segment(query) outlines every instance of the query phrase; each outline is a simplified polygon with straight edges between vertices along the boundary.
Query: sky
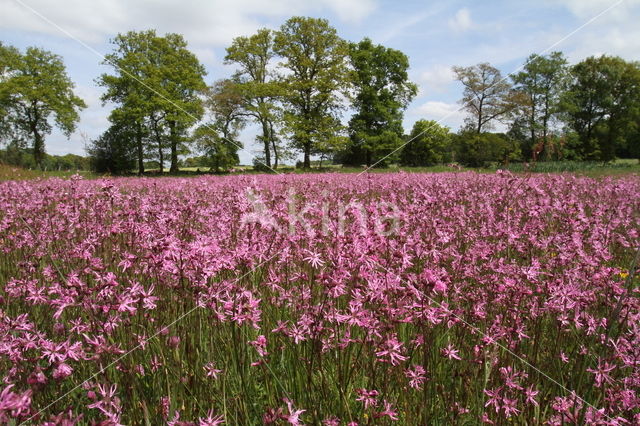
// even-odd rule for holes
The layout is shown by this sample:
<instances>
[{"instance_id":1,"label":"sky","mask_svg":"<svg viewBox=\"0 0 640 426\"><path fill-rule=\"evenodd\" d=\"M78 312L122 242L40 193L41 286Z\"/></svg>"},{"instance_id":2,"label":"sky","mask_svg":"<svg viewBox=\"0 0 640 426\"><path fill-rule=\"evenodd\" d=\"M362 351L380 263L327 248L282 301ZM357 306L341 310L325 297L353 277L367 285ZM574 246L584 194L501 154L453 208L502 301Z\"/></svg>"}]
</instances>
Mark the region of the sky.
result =
<instances>
[{"instance_id":1,"label":"sky","mask_svg":"<svg viewBox=\"0 0 640 426\"><path fill-rule=\"evenodd\" d=\"M487 61L507 75L518 71L527 57L534 53L542 54L557 50L564 52L571 64L592 55L618 55L628 60L640 60L640 0L564 0L474 1L290 0L109 0L0 0L0 42L23 49L29 46L45 48L63 57L70 77L76 84L76 93L86 101L88 108L82 111L77 131L68 139L56 130L46 140L47 153L59 155L69 153L84 155L86 142L102 133L109 125L107 118L112 105L103 105L100 99L102 91L94 82L100 74L110 71L110 67L100 64L103 55L111 51L110 41L116 34L132 30L156 29L159 34L171 32L183 34L192 50L208 70L207 83L230 76L235 67L223 64L226 49L234 37L253 34L259 28L277 29L288 18L295 15L327 18L343 39L356 42L367 36L376 43L400 50L408 55L411 64L410 77L419 87L419 93L405 112L404 131L409 132L415 121L421 119L437 120L457 131L466 115L459 110L462 87L453 77L451 66L467 66ZM255 141L256 128L250 125L239 137L245 147L240 154L241 162L248 165L259 148Z\"/></svg>"}]
</instances>

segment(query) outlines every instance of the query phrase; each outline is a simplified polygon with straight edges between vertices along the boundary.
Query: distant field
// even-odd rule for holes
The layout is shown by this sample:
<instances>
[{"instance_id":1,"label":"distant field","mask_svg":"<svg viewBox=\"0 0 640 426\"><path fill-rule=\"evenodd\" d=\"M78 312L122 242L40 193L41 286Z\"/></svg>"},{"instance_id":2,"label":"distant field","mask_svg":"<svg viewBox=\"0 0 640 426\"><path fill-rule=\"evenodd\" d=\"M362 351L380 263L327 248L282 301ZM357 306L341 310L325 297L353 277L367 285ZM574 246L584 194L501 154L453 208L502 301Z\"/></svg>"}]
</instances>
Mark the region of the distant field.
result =
<instances>
[{"instance_id":1,"label":"distant field","mask_svg":"<svg viewBox=\"0 0 640 426\"><path fill-rule=\"evenodd\" d=\"M505 169L510 171L519 173L528 171L540 173L562 173L567 172L596 177L606 175L616 175L634 173L640 173L640 163L635 159L619 159L613 162L605 164L597 162L579 162L575 161L553 162L544 162L526 166L522 163L518 163L503 167Z\"/></svg>"},{"instance_id":2,"label":"distant field","mask_svg":"<svg viewBox=\"0 0 640 426\"><path fill-rule=\"evenodd\" d=\"M97 174L87 171L42 171L25 169L13 166L0 164L0 181L11 180L20 180L56 177L67 178L75 174L79 174L85 178L90 178L97 177Z\"/></svg>"},{"instance_id":3,"label":"distant field","mask_svg":"<svg viewBox=\"0 0 640 426\"><path fill-rule=\"evenodd\" d=\"M376 173L381 173L403 171L417 173L431 173L461 171L475 171L483 173L490 173L499 169L508 170L514 173L571 173L595 177L601 176L640 173L640 163L635 159L618 159L613 162L605 164L593 162L577 162L573 161L555 162L543 162L527 167L522 163L517 163L505 166L494 166L490 168L471 168L459 166L455 167L444 165L425 167L404 167L393 165L383 168L372 168L367 172ZM327 164L321 167L313 167L309 170L297 169L290 165L280 166L275 170L281 173L318 173L327 172L350 173L361 173L367 167L345 167L341 165ZM251 166L235 166L236 173L265 173L255 171ZM208 168L200 167L184 167L179 170L185 172L197 172L206 173ZM157 172L157 170L149 170L149 172ZM167 169L164 174L168 174Z\"/></svg>"},{"instance_id":4,"label":"distant field","mask_svg":"<svg viewBox=\"0 0 640 426\"><path fill-rule=\"evenodd\" d=\"M402 171L413 173L432 173L466 171L474 171L482 173L492 173L499 169L507 170L516 173L568 173L592 177L617 176L632 174L640 174L640 163L635 159L618 159L613 162L605 164L593 162L576 162L572 161L558 162L544 162L526 166L522 163L516 163L505 166L494 166L490 168L479 168L455 167L444 165L440 165L428 167L402 167L395 165L383 168L372 168L367 171L371 173L385 173ZM56 177L67 178L77 173L87 179L103 176L89 171L41 171L22 169L18 167L0 164L0 181L7 180L18 180ZM279 166L276 170L280 173L322 173L326 172L341 173L362 173L366 167L343 167L342 165L326 164L321 167L313 167L309 170L298 169L290 165ZM209 174L208 167L180 167L180 173L186 176L192 176L198 174ZM233 174L264 174L265 172L254 170L252 166L235 166ZM146 173L150 176L158 176L159 169L147 169ZM168 169L164 170L163 176L170 176Z\"/></svg>"}]
</instances>

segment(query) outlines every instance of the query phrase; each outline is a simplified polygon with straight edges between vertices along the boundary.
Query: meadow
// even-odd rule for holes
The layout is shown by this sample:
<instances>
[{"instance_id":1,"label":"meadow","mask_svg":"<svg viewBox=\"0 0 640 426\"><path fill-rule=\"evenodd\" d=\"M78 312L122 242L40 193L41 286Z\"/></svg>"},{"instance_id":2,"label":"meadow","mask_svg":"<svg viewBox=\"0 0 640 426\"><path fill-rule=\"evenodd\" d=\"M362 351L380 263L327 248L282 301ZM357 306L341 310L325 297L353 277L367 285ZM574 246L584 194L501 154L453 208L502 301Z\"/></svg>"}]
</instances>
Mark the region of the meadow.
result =
<instances>
[{"instance_id":1,"label":"meadow","mask_svg":"<svg viewBox=\"0 0 640 426\"><path fill-rule=\"evenodd\" d=\"M636 174L598 179L570 174L454 173L339 173L141 178L58 178L0 181L0 424L140 424L199 425L234 424L412 425L419 424L640 424L640 304L636 268L640 243L640 179Z\"/></svg>"}]
</instances>

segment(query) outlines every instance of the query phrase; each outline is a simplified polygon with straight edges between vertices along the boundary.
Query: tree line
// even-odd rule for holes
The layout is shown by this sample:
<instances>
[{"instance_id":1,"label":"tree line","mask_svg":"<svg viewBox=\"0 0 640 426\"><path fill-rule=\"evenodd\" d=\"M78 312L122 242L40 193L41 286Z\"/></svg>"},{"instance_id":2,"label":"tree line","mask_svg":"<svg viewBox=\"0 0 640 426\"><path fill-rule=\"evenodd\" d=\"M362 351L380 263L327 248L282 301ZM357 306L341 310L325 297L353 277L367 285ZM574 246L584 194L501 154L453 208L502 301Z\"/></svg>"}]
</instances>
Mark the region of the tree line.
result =
<instances>
[{"instance_id":1,"label":"tree line","mask_svg":"<svg viewBox=\"0 0 640 426\"><path fill-rule=\"evenodd\" d=\"M460 106L468 114L463 127L456 133L434 121L418 120L406 136L402 124L404 111L417 94L417 86L408 79L409 59L403 52L373 43L368 37L357 43L344 41L326 19L291 17L278 30L260 29L254 34L235 38L226 49L225 64L235 67L232 76L206 85L207 72L180 34L158 35L154 30L126 32L110 40L113 48L102 63L111 69L95 80L103 90L102 101L113 105L107 131L89 143L88 151L93 167L99 171L144 173L150 162L176 173L183 157L196 152L198 163L220 172L239 163L240 133L251 122L259 129L256 141L261 148L253 163L267 171L301 155L303 168L310 168L313 156L351 165L383 166L393 162L416 167L451 162L480 167L494 162L559 160L563 159L609 161L617 157L640 157L640 64L609 56L590 57L571 66L561 52L529 56L520 71L506 77L488 62L466 67L453 67L454 76L464 86ZM0 138L11 150L29 149L36 164L42 167L45 158L44 139L56 125L67 137L74 131L85 103L76 94L61 57L33 46L24 51L0 44ZM347 123L342 120L346 111L353 113ZM492 133L498 123L504 132Z\"/></svg>"}]
</instances>

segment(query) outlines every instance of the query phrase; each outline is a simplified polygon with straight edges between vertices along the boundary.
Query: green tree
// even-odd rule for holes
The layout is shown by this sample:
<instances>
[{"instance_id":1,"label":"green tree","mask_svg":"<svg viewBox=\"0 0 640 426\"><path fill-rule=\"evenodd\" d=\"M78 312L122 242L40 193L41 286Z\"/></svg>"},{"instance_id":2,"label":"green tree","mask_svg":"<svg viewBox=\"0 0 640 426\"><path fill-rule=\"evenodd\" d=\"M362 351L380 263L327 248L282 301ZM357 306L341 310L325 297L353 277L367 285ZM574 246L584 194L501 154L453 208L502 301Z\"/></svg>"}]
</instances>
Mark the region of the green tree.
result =
<instances>
[{"instance_id":1,"label":"green tree","mask_svg":"<svg viewBox=\"0 0 640 426\"><path fill-rule=\"evenodd\" d=\"M239 83L238 88L244 102L243 106L246 114L254 119L261 126L261 134L258 138L262 144L264 161L268 169L277 168L279 159L278 154L279 150L276 126L279 116L276 101L280 93L280 85L274 73L269 68L271 62L276 56L274 49L274 35L272 31L267 29L260 29L257 33L249 37L243 36L234 39L231 46L226 49L225 63L238 65L239 69L235 73L233 79ZM272 153L275 157L272 165Z\"/></svg>"},{"instance_id":2,"label":"green tree","mask_svg":"<svg viewBox=\"0 0 640 426\"><path fill-rule=\"evenodd\" d=\"M75 131L79 118L79 111L87 106L74 92L74 84L68 76L62 58L48 51L33 47L28 47L23 55L17 49L0 45L0 130L1 136L30 141L35 162L40 168L45 157L45 136L50 134L54 126L68 137Z\"/></svg>"},{"instance_id":3,"label":"green tree","mask_svg":"<svg viewBox=\"0 0 640 426\"><path fill-rule=\"evenodd\" d=\"M238 150L243 146L237 139L240 131L245 125L244 100L240 83L229 79L216 81L207 91L205 102L206 107L212 120L196 129L193 136L199 150L206 157L211 168L217 172L235 165L239 164Z\"/></svg>"},{"instance_id":4,"label":"green tree","mask_svg":"<svg viewBox=\"0 0 640 426\"><path fill-rule=\"evenodd\" d=\"M400 156L400 163L405 166L430 166L451 160L451 138L450 129L445 126L441 126L438 122L431 120L418 120L414 125L408 139L411 141L405 145L402 150Z\"/></svg>"},{"instance_id":5,"label":"green tree","mask_svg":"<svg viewBox=\"0 0 640 426\"><path fill-rule=\"evenodd\" d=\"M215 128L219 129L222 138L228 138L230 142L234 142L240 145L236 140L240 131L246 125L242 85L234 80L228 79L215 81L212 86L207 89L204 102L206 109L213 121Z\"/></svg>"},{"instance_id":6,"label":"green tree","mask_svg":"<svg viewBox=\"0 0 640 426\"><path fill-rule=\"evenodd\" d=\"M100 136L96 139L92 140L87 150L90 158L91 169L99 173L124 174L129 173L134 169L136 160L136 147L134 142L136 129L128 127L126 123L114 123Z\"/></svg>"},{"instance_id":7,"label":"green tree","mask_svg":"<svg viewBox=\"0 0 640 426\"><path fill-rule=\"evenodd\" d=\"M566 87L568 72L567 61L561 52L553 52L546 56L533 54L526 60L523 70L512 76L512 80L514 84L516 93L520 95L521 101L518 105L518 115L523 118L520 122L516 121L516 125L520 125L522 130L528 134L528 140L521 146L525 158L534 158L541 154L548 158L551 152L548 146L551 124L559 112L560 98Z\"/></svg>"},{"instance_id":8,"label":"green tree","mask_svg":"<svg viewBox=\"0 0 640 426\"><path fill-rule=\"evenodd\" d=\"M401 51L374 44L370 39L366 38L360 42L350 44L351 80L355 89L355 94L352 107L356 110L349 123L349 131L352 144L351 149L360 154L368 167L393 152L401 145L403 132L402 126L403 112L417 93L417 86L408 80L409 58Z\"/></svg>"},{"instance_id":9,"label":"green tree","mask_svg":"<svg viewBox=\"0 0 640 426\"><path fill-rule=\"evenodd\" d=\"M118 107L111 121L126 120L134 129L137 151L139 174L144 172L145 137L153 137L161 160L165 140L170 149L170 170L173 174L178 171L178 153L186 150L184 145L191 139L187 137L187 130L202 117L204 111L200 95L207 88L203 79L206 73L196 56L187 49L187 43L180 34L168 34L163 37L157 36L154 30L139 32L132 31L125 34L119 34L112 42L115 47L113 52L106 56L104 63L114 66L114 75L104 74L99 78L99 84L107 88L102 100L116 103Z\"/></svg>"},{"instance_id":10,"label":"green tree","mask_svg":"<svg viewBox=\"0 0 640 426\"><path fill-rule=\"evenodd\" d=\"M513 94L510 83L502 76L499 70L488 63L480 63L474 66L464 67L454 66L452 69L457 78L464 86L463 96L460 102L465 110L470 114L466 121L468 127L475 130L478 134L490 128L494 121L503 119L514 109L515 105L512 98Z\"/></svg>"},{"instance_id":11,"label":"green tree","mask_svg":"<svg viewBox=\"0 0 640 426\"><path fill-rule=\"evenodd\" d=\"M455 152L456 161L464 165L472 167L486 167L493 163L507 164L511 161L516 161L521 158L519 146L514 140L503 134L485 132L479 134L474 131L463 131L453 137L453 144Z\"/></svg>"},{"instance_id":12,"label":"green tree","mask_svg":"<svg viewBox=\"0 0 640 426\"><path fill-rule=\"evenodd\" d=\"M563 98L563 105L568 126L577 133L580 141L580 148L583 159L590 160L610 161L615 158L616 150L620 147L625 146L633 137L634 130L640 117L640 67L638 63L628 62L621 58L602 55L598 57L590 57L571 67L571 83Z\"/></svg>"},{"instance_id":13,"label":"green tree","mask_svg":"<svg viewBox=\"0 0 640 426\"><path fill-rule=\"evenodd\" d=\"M98 80L99 85L106 88L106 92L102 96L103 102L114 102L118 106L112 111L109 118L112 123L127 123L133 130L133 139L135 143L138 173L144 174L144 157L145 151L144 140L149 131L146 119L153 113L147 80L151 61L148 54L150 42L155 36L155 31L131 32L125 34L120 34L111 42L115 47L113 52L105 56L104 64L110 65L114 67L115 74L102 74Z\"/></svg>"},{"instance_id":14,"label":"green tree","mask_svg":"<svg viewBox=\"0 0 640 426\"><path fill-rule=\"evenodd\" d=\"M238 150L242 147L238 142L228 137L223 136L223 131L214 123L209 123L198 127L194 132L193 137L199 149L203 154L206 159L206 163L210 168L216 172L227 169L239 164Z\"/></svg>"},{"instance_id":15,"label":"green tree","mask_svg":"<svg viewBox=\"0 0 640 426\"><path fill-rule=\"evenodd\" d=\"M164 113L164 120L168 129L168 136L171 153L170 173L178 173L178 154L180 149L186 152L186 147L180 145L190 141L186 134L189 128L201 119L204 113L203 104L200 96L206 89L204 78L206 71L195 55L187 49L187 43L180 34L168 34L163 37L156 38L158 57L159 57L151 75L150 86L156 89L153 93L152 100L154 108Z\"/></svg>"},{"instance_id":16,"label":"green tree","mask_svg":"<svg viewBox=\"0 0 640 426\"><path fill-rule=\"evenodd\" d=\"M345 93L348 86L348 72L346 60L348 53L348 44L338 36L336 30L330 26L327 20L307 17L294 17L286 21L275 35L274 50L283 60L281 64L287 71L282 78L282 100L284 104L284 129L289 136L293 147L301 151L304 156L303 168L310 168L310 157L321 150L326 152L328 143L337 142L336 150L342 143L344 139L337 137L343 130L338 114L343 105L341 95Z\"/></svg>"},{"instance_id":17,"label":"green tree","mask_svg":"<svg viewBox=\"0 0 640 426\"><path fill-rule=\"evenodd\" d=\"M10 138L11 132L11 125L9 121L9 115L11 95L9 90L9 85L5 84L12 76L15 64L19 63L21 56L19 50L12 46L5 46L0 41L0 143ZM20 149L19 141L12 139L7 141L12 145L12 149Z\"/></svg>"}]
</instances>

